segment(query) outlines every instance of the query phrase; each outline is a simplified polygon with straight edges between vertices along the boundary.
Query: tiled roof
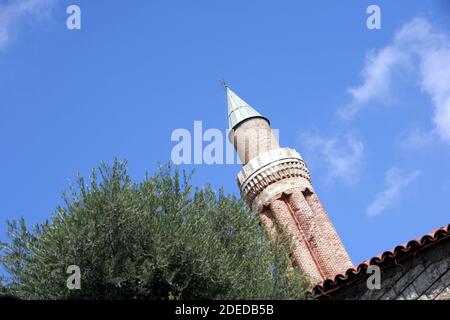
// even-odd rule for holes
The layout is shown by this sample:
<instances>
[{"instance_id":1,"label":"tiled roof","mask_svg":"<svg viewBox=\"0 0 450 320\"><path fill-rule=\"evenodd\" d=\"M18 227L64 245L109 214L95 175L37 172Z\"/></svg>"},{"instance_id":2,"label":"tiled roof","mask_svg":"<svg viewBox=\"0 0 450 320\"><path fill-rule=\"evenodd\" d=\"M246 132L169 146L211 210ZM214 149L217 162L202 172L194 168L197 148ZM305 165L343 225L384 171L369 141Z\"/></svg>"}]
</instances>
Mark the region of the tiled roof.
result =
<instances>
[{"instance_id":1,"label":"tiled roof","mask_svg":"<svg viewBox=\"0 0 450 320\"><path fill-rule=\"evenodd\" d=\"M318 285L313 288L313 293L318 297L328 294L340 288L348 285L366 275L367 268L371 265L376 265L382 268L395 264L398 260L415 254L419 251L425 248L436 244L446 238L450 238L450 223L448 226L440 228L426 235L402 245L397 246L392 250L386 251L379 255L363 262L358 265L351 268L347 269L345 273L336 275L332 278L326 279L323 283Z\"/></svg>"}]
</instances>

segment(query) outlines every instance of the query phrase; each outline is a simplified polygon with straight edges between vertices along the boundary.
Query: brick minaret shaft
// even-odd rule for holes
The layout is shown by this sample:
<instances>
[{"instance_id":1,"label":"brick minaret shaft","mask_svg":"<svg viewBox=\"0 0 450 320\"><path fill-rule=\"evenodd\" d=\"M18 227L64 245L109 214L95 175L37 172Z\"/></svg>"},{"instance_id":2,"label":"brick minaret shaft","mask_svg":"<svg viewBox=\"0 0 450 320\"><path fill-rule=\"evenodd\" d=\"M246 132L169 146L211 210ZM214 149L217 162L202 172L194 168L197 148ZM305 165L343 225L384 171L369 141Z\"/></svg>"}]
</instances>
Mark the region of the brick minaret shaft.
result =
<instances>
[{"instance_id":1,"label":"brick minaret shaft","mask_svg":"<svg viewBox=\"0 0 450 320\"><path fill-rule=\"evenodd\" d=\"M281 226L292 237L294 244L293 255L296 263L311 279L314 284L319 283L339 273L343 273L353 265L336 231L312 186L308 170L300 154L293 149L280 147L273 133L268 119L262 116L226 86L228 102L228 114L230 132L229 137L235 148L243 166L238 175L238 184L242 195L248 201L254 212L258 214L269 236L277 232L275 226Z\"/></svg>"}]
</instances>

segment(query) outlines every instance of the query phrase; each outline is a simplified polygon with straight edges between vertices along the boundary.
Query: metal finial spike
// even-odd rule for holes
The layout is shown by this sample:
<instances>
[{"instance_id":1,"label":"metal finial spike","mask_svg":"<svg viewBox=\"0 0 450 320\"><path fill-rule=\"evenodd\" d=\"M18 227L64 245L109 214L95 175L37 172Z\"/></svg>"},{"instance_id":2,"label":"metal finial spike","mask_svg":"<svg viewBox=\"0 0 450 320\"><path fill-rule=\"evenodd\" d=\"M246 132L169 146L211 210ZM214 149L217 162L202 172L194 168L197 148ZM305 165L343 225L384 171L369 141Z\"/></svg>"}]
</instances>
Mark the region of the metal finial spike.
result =
<instances>
[{"instance_id":1,"label":"metal finial spike","mask_svg":"<svg viewBox=\"0 0 450 320\"><path fill-rule=\"evenodd\" d=\"M223 77L221 81L225 89L229 88L228 87L228 85L224 79L223 80Z\"/></svg>"}]
</instances>

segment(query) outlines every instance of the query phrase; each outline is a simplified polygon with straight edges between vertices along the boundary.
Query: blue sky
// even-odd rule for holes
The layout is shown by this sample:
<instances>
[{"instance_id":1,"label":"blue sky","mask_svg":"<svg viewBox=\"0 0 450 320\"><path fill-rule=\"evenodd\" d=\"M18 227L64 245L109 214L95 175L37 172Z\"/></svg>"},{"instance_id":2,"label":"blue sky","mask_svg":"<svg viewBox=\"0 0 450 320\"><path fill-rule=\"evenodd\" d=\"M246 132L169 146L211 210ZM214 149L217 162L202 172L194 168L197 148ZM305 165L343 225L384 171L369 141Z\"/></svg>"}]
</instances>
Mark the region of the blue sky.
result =
<instances>
[{"instance_id":1,"label":"blue sky","mask_svg":"<svg viewBox=\"0 0 450 320\"><path fill-rule=\"evenodd\" d=\"M201 120L204 128L226 129L226 96L219 82L224 77L234 91L270 120L273 127L279 129L281 145L296 148L308 163L315 188L355 264L450 222L450 6L443 1L234 1L135 1L131 4L121 1L0 0L0 196L0 240L5 240L6 220L24 216L30 224L44 221L61 202L61 193L78 172L85 176L103 160L110 162L116 157L128 159L130 171L135 180L143 179L146 170L154 173L158 162L169 161L172 148L171 133L178 128L193 130L194 120ZM185 165L196 170L194 183L200 186L209 181L215 188L223 185L228 193L238 193L235 177L241 166L237 165ZM68 30L66 9L71 3L81 6L82 30ZM369 30L366 26L368 4L377 4L381 9L382 30Z\"/></svg>"}]
</instances>

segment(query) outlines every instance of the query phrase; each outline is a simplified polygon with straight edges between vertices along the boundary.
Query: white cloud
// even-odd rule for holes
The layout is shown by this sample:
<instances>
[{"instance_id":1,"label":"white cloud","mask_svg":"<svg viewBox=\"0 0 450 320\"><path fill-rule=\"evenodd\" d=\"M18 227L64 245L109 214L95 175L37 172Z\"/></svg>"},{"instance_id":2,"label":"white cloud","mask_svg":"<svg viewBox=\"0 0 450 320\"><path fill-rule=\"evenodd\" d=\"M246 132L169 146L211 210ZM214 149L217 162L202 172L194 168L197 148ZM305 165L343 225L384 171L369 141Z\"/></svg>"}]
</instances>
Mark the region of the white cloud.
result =
<instances>
[{"instance_id":1,"label":"white cloud","mask_svg":"<svg viewBox=\"0 0 450 320\"><path fill-rule=\"evenodd\" d=\"M403 148L408 149L422 149L429 146L433 144L436 134L432 132L427 132L416 128L403 133L400 137L400 144Z\"/></svg>"},{"instance_id":2,"label":"white cloud","mask_svg":"<svg viewBox=\"0 0 450 320\"><path fill-rule=\"evenodd\" d=\"M9 43L14 32L14 28L20 19L27 17L39 17L47 14L47 11L54 0L0 0L0 49L5 48Z\"/></svg>"},{"instance_id":3,"label":"white cloud","mask_svg":"<svg viewBox=\"0 0 450 320\"><path fill-rule=\"evenodd\" d=\"M381 102L386 102L390 100L390 89L392 81L392 75L393 69L403 61L405 60L404 55L394 47L388 46L377 53L371 52L369 54L366 58L365 66L362 72L364 79L364 84L358 87L353 87L348 89L348 92L352 98L352 102L346 105L345 107L338 109L339 115L344 118L351 118L363 108L365 107L367 103L373 100Z\"/></svg>"},{"instance_id":4,"label":"white cloud","mask_svg":"<svg viewBox=\"0 0 450 320\"><path fill-rule=\"evenodd\" d=\"M402 172L399 168L393 167L386 172L385 179L385 186L384 191L377 194L372 202L367 209L367 214L370 218L379 215L390 207L395 204L395 203L401 195L402 191L416 179L421 173L420 171L415 171L407 173Z\"/></svg>"},{"instance_id":5,"label":"white cloud","mask_svg":"<svg viewBox=\"0 0 450 320\"><path fill-rule=\"evenodd\" d=\"M394 82L394 76L400 72L411 71L416 78L412 77L414 84L418 83L423 91L430 96L434 109L433 123L435 132L442 140L450 142L450 39L448 35L434 30L431 24L423 18L416 18L402 26L395 36L391 44L372 54L368 57L363 70L363 76L364 80L362 85L347 89L351 98L350 103L338 109L338 114L344 118L351 118L373 101L385 103L392 99L392 89Z\"/></svg>"},{"instance_id":6,"label":"white cloud","mask_svg":"<svg viewBox=\"0 0 450 320\"><path fill-rule=\"evenodd\" d=\"M432 50L427 51L423 59L421 69L421 86L431 97L435 107L434 118L433 118L437 132L441 137L442 139L450 142L450 43L449 41L448 48L434 51Z\"/></svg>"},{"instance_id":7,"label":"white cloud","mask_svg":"<svg viewBox=\"0 0 450 320\"><path fill-rule=\"evenodd\" d=\"M360 172L364 149L364 146L362 142L352 134L348 134L341 136L327 137L311 134L302 134L302 140L309 153L320 162L325 164L326 170L325 183L332 183L339 180L350 185L354 183L358 180Z\"/></svg>"}]
</instances>

